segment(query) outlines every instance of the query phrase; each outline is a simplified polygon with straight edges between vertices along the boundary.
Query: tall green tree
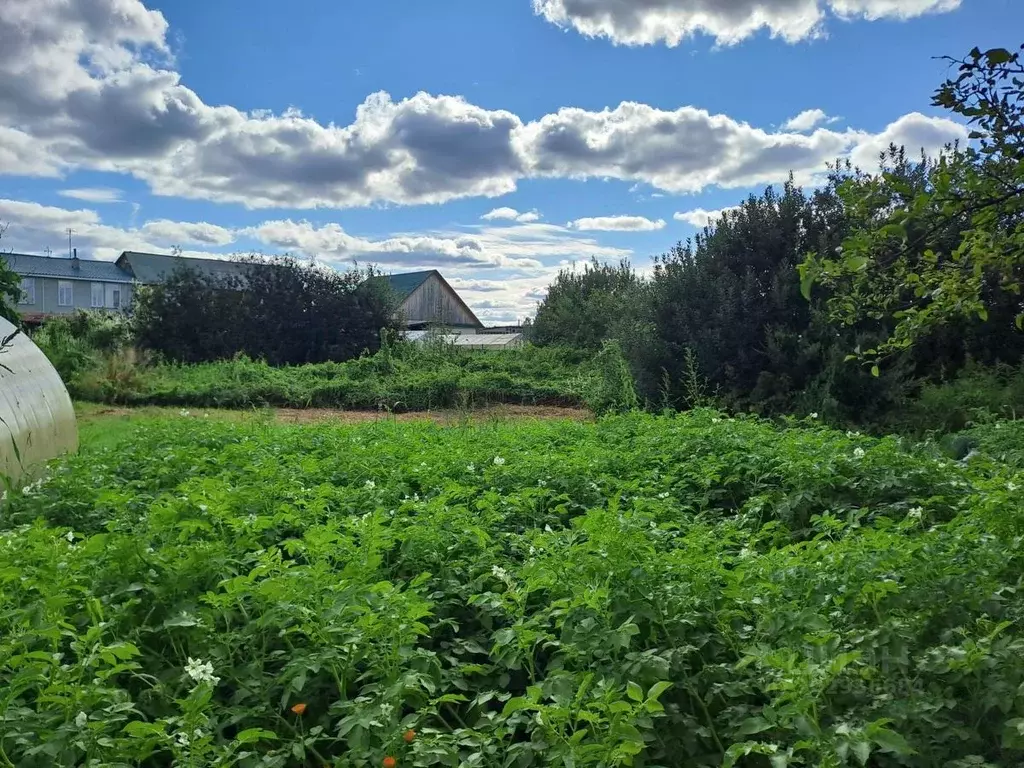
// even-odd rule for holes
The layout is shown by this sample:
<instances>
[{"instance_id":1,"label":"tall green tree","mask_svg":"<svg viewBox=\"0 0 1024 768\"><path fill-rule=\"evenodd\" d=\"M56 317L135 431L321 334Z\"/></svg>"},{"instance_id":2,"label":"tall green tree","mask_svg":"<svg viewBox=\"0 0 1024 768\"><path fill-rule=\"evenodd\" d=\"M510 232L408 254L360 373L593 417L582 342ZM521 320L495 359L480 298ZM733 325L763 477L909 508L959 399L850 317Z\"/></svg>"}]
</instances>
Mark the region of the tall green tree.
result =
<instances>
[{"instance_id":1,"label":"tall green tree","mask_svg":"<svg viewBox=\"0 0 1024 768\"><path fill-rule=\"evenodd\" d=\"M940 329L975 318L996 323L1003 332L1010 323L1024 328L1024 304L1020 301L1024 279L1024 68L1020 53L998 48L983 52L976 48L964 60L955 61L958 73L935 92L933 103L964 117L971 126L971 146L949 148L938 160L921 162L917 179L900 173L900 155L891 150L884 171L874 174L855 173L838 190L855 224L839 249L815 249L800 266L803 292L809 298L814 285L822 285L832 294L827 307L834 322L849 326L867 319L891 321L891 332L878 345L853 350L877 372L880 359L923 342Z\"/></svg>"},{"instance_id":2,"label":"tall green tree","mask_svg":"<svg viewBox=\"0 0 1024 768\"><path fill-rule=\"evenodd\" d=\"M623 323L642 314L645 298L645 286L625 259L617 264L606 264L594 259L580 269L574 267L561 270L538 309L531 331L532 340L539 344L559 344L589 351L598 351L605 340L620 337Z\"/></svg>"},{"instance_id":3,"label":"tall green tree","mask_svg":"<svg viewBox=\"0 0 1024 768\"><path fill-rule=\"evenodd\" d=\"M752 196L687 243L679 245L657 260L651 290L651 315L657 341L656 365L662 372L661 378L675 402L685 405L683 387L688 350L695 355L701 374L730 402L741 407L758 407L755 392L762 390L782 398L777 407L788 408L793 393L819 371L811 356L794 352L811 348L813 309L800 296L795 267L807 250L837 245L845 230L845 217L831 186L808 195L790 180L779 190L769 187L761 196Z\"/></svg>"}]
</instances>

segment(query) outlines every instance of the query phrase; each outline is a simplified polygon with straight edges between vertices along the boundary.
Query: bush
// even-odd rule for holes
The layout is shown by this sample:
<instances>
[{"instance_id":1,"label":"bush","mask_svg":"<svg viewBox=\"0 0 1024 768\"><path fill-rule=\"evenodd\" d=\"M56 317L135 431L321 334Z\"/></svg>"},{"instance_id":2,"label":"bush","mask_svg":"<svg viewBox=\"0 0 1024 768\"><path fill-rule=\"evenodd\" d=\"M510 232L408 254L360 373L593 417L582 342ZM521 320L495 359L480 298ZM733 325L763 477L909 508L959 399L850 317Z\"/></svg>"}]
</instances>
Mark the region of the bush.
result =
<instances>
[{"instance_id":1,"label":"bush","mask_svg":"<svg viewBox=\"0 0 1024 768\"><path fill-rule=\"evenodd\" d=\"M396 329L395 304L385 281L375 279L373 270L353 270L343 273L282 258L275 259L252 257L241 262L238 275L217 277L191 270L184 259L182 267L163 282L140 291L135 302L138 344L172 362L195 363L229 359L240 354L278 366L348 360L379 349L381 331Z\"/></svg>"},{"instance_id":2,"label":"bush","mask_svg":"<svg viewBox=\"0 0 1024 768\"><path fill-rule=\"evenodd\" d=\"M909 400L902 411L892 414L886 425L916 435L957 432L974 424L994 422L1001 419L1024 419L1024 365L1017 367L1002 365L983 367L976 364L970 364L951 380L940 383L925 383L916 398Z\"/></svg>"},{"instance_id":3,"label":"bush","mask_svg":"<svg viewBox=\"0 0 1024 768\"><path fill-rule=\"evenodd\" d=\"M258 406L321 407L407 411L507 403L558 405L582 405L593 391L596 374L591 364L578 362L579 354L570 350L531 347L497 352L470 352L447 346L388 343L377 355L367 355L342 363L330 362L297 366L275 366L240 355L230 360L192 365L167 363L141 369L136 364L134 375L112 381L113 374L96 373L76 378L71 387L74 397L100 402L233 408ZM111 371L112 361L103 371Z\"/></svg>"},{"instance_id":4,"label":"bush","mask_svg":"<svg viewBox=\"0 0 1024 768\"><path fill-rule=\"evenodd\" d=\"M105 356L118 354L132 345L132 329L129 319L123 314L81 310L74 313L50 318L32 335L32 339L48 358L68 386L74 388L80 377L103 365Z\"/></svg>"}]
</instances>

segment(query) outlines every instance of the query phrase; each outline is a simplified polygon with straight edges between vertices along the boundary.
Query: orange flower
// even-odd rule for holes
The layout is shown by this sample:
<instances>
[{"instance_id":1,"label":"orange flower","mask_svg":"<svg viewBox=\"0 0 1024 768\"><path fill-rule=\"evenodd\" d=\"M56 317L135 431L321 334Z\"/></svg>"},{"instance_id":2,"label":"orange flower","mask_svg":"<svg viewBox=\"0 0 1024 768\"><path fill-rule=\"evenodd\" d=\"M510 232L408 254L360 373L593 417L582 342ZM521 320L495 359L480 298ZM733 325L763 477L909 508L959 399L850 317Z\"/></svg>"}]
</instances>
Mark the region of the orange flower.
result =
<instances>
[{"instance_id":1,"label":"orange flower","mask_svg":"<svg viewBox=\"0 0 1024 768\"><path fill-rule=\"evenodd\" d=\"M416 736L416 731L412 729L408 729L403 735L403 737L406 743L412 743Z\"/></svg>"},{"instance_id":2,"label":"orange flower","mask_svg":"<svg viewBox=\"0 0 1024 768\"><path fill-rule=\"evenodd\" d=\"M383 759L383 768L396 768L397 764L397 759L391 756L388 756Z\"/></svg>"},{"instance_id":3,"label":"orange flower","mask_svg":"<svg viewBox=\"0 0 1024 768\"><path fill-rule=\"evenodd\" d=\"M307 707L307 703L297 703L289 709L294 713L301 716L305 712Z\"/></svg>"}]
</instances>

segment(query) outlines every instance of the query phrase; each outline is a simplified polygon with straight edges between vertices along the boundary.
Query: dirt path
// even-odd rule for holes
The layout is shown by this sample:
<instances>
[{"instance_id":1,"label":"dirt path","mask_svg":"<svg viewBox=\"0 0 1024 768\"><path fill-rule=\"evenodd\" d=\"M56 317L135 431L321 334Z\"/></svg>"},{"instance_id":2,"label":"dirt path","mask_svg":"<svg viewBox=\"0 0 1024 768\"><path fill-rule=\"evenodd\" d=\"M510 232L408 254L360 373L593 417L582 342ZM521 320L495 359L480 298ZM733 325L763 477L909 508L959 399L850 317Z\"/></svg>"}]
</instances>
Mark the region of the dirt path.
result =
<instances>
[{"instance_id":1,"label":"dirt path","mask_svg":"<svg viewBox=\"0 0 1024 768\"><path fill-rule=\"evenodd\" d=\"M158 407L147 406L139 408L107 406L96 404L77 404L79 420L92 421L133 417L167 417L171 416L206 417L230 420L244 419L256 415L272 415L276 422L293 424L333 422L348 424L382 421L420 421L427 420L446 425L470 422L529 419L586 421L594 417L587 409L547 406L499 405L467 410L438 410L392 414L384 411L357 411L321 408L300 409L288 408L271 408L260 410L240 410Z\"/></svg>"},{"instance_id":2,"label":"dirt path","mask_svg":"<svg viewBox=\"0 0 1024 768\"><path fill-rule=\"evenodd\" d=\"M497 405L483 408L463 410L445 410L391 414L383 411L350 411L331 409L297 409L283 408L275 409L275 420L285 423L305 423L327 421L338 421L344 423L360 423L374 421L415 421L428 420L447 425L471 421L530 419L552 420L563 419L582 421L592 419L592 414L585 409L542 406L512 405Z\"/></svg>"}]
</instances>

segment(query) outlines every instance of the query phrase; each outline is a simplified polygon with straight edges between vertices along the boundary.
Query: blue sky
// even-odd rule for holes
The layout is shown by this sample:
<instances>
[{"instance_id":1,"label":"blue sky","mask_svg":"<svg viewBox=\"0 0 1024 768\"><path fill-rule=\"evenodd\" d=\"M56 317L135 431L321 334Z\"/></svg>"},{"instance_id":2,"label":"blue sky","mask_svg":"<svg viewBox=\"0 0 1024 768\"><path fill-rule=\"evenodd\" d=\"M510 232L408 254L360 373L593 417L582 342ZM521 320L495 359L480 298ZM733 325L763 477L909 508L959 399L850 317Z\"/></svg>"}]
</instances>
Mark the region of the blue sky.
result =
<instances>
[{"instance_id":1,"label":"blue sky","mask_svg":"<svg viewBox=\"0 0 1024 768\"><path fill-rule=\"evenodd\" d=\"M828 160L849 156L867 165L889 140L933 152L965 131L929 104L947 69L935 56L1020 43L1007 31L1024 29L1024 4L1016 0L455 0L379 0L373 3L175 0L5 0L0 12L0 221L8 224L2 247L63 254L69 226L81 255L110 259L124 249L169 251L175 245L187 254L290 253L343 269L354 260L395 271L438 267L486 321L503 322L527 316L559 267L585 258L629 258L639 267L696 231L706 216L794 173L803 184L815 184Z\"/></svg>"}]
</instances>

